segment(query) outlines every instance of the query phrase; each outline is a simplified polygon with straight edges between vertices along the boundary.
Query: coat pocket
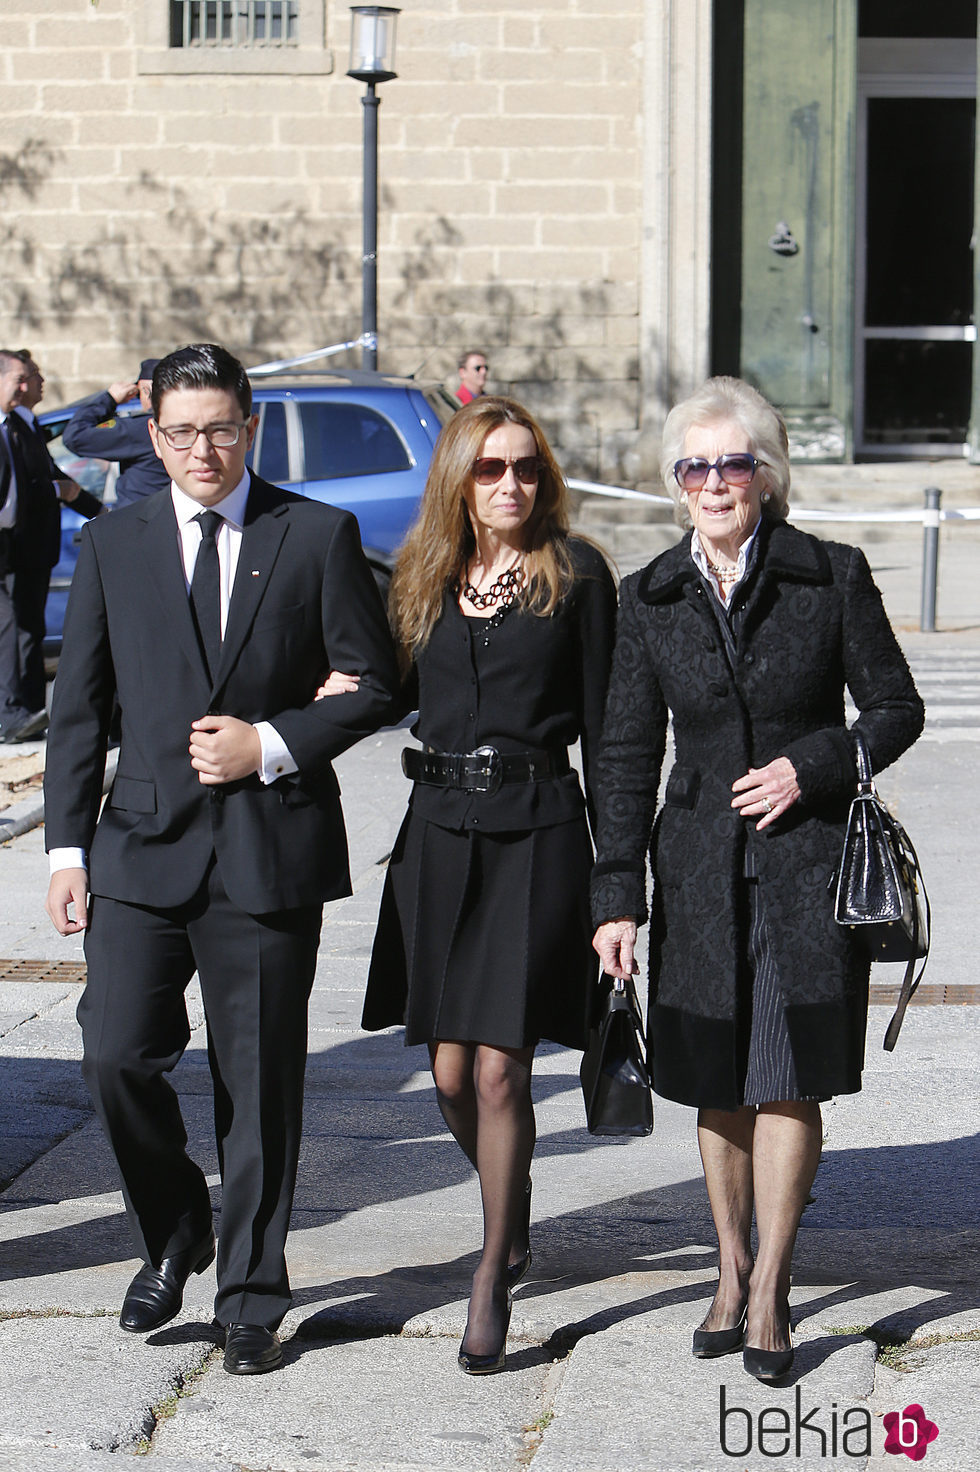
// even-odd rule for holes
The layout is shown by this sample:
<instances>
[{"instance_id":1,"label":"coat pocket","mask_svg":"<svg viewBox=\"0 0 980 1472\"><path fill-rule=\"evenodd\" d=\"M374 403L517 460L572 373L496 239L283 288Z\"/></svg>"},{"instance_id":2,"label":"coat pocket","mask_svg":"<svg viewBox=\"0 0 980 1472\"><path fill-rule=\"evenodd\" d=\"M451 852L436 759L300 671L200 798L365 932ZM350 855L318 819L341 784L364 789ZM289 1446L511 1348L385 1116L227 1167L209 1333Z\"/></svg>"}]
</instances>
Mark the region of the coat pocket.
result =
<instances>
[{"instance_id":1,"label":"coat pocket","mask_svg":"<svg viewBox=\"0 0 980 1472\"><path fill-rule=\"evenodd\" d=\"M667 806L683 808L690 810L695 808L700 787L701 776L698 769L675 764L670 773L664 795L664 802Z\"/></svg>"},{"instance_id":2,"label":"coat pocket","mask_svg":"<svg viewBox=\"0 0 980 1472\"><path fill-rule=\"evenodd\" d=\"M116 775L109 798L109 807L145 814L153 814L157 812L156 790L154 781L139 779Z\"/></svg>"}]
</instances>

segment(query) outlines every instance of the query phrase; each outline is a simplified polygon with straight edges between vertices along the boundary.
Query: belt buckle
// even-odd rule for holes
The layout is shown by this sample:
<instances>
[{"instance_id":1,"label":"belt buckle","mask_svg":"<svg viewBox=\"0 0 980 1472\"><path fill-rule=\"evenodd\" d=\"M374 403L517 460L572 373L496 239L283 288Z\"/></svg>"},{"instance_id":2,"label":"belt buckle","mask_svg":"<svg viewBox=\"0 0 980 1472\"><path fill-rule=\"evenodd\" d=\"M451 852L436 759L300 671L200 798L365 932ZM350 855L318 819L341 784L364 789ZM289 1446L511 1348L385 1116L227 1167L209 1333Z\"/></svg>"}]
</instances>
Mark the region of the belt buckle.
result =
<instances>
[{"instance_id":1,"label":"belt buckle","mask_svg":"<svg viewBox=\"0 0 980 1472\"><path fill-rule=\"evenodd\" d=\"M486 793L491 796L498 791L503 782L503 765L501 755L498 749L490 744L477 749L471 756L483 759L482 764L472 775L474 780L472 790Z\"/></svg>"}]
</instances>

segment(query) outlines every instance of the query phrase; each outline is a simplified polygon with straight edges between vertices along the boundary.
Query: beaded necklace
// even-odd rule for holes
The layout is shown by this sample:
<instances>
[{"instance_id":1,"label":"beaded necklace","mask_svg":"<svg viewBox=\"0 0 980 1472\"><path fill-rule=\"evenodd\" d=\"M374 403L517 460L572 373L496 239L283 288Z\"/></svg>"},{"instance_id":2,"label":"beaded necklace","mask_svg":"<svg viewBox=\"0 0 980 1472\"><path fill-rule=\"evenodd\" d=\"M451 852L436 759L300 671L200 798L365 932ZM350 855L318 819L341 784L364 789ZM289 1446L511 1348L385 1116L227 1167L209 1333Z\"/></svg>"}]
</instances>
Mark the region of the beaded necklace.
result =
<instances>
[{"instance_id":1,"label":"beaded necklace","mask_svg":"<svg viewBox=\"0 0 980 1472\"><path fill-rule=\"evenodd\" d=\"M462 596L476 609L496 608L489 618L480 621L482 627L480 633L484 649L490 646L490 632L501 625L506 615L516 602L525 580L524 564L522 559L499 574L486 592L480 593L469 580L456 585L457 596Z\"/></svg>"}]
</instances>

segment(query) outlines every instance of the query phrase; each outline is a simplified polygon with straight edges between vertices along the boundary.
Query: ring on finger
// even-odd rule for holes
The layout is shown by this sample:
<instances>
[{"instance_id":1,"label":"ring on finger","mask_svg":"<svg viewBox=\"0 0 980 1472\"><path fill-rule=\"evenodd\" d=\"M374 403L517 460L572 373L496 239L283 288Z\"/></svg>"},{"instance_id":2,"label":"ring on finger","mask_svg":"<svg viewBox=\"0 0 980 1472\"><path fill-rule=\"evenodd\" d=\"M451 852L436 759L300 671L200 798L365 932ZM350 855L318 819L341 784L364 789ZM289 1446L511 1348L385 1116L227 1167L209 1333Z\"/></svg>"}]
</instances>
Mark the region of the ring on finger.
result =
<instances>
[{"instance_id":1,"label":"ring on finger","mask_svg":"<svg viewBox=\"0 0 980 1472\"><path fill-rule=\"evenodd\" d=\"M773 805L767 796L763 796L762 801L767 815L773 811Z\"/></svg>"}]
</instances>

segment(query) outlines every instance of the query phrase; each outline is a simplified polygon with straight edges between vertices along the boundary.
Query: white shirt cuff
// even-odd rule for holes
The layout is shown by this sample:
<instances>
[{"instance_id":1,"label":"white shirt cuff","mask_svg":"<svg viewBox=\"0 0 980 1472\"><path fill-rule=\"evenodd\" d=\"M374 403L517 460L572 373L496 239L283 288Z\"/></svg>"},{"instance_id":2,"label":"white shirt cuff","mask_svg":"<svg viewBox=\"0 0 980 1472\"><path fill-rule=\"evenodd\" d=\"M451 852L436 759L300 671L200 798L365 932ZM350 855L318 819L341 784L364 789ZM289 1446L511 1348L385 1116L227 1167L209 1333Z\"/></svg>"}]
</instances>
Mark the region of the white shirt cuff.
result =
<instances>
[{"instance_id":1,"label":"white shirt cuff","mask_svg":"<svg viewBox=\"0 0 980 1472\"><path fill-rule=\"evenodd\" d=\"M298 771L298 765L278 732L271 723L264 721L255 724L254 728L259 736L261 748L261 763L257 772L263 784L270 784L282 777L294 774Z\"/></svg>"},{"instance_id":2,"label":"white shirt cuff","mask_svg":"<svg viewBox=\"0 0 980 1472\"><path fill-rule=\"evenodd\" d=\"M78 848L62 847L49 850L49 867L51 875L61 870L72 868L87 868L87 857L84 849Z\"/></svg>"}]
</instances>

